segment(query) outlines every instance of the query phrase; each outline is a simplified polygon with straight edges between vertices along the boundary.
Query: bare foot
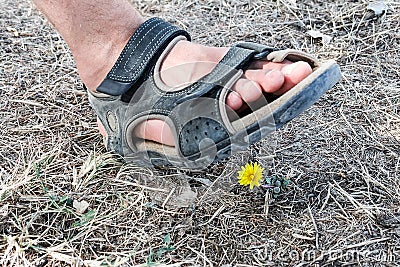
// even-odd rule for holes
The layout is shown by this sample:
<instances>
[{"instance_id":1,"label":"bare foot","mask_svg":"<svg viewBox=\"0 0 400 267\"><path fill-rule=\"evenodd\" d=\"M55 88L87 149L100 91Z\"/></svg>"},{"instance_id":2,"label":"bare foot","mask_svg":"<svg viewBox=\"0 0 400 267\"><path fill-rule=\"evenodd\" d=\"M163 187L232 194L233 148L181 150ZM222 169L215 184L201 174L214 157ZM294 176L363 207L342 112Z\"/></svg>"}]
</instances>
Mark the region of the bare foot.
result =
<instances>
[{"instance_id":1,"label":"bare foot","mask_svg":"<svg viewBox=\"0 0 400 267\"><path fill-rule=\"evenodd\" d=\"M244 103L252 102L260 98L263 92L272 93L278 95L284 94L309 75L313 71L308 63L301 61L293 63L289 61L285 61L281 63L276 63L268 61L256 61L249 69L244 72L243 77L239 79L233 87L233 91L227 97L226 104L234 110L240 109ZM185 41L179 41L166 57L161 67L161 77L164 82L171 87L186 83L191 83L208 74L223 57L230 48L209 47ZM134 131L137 137L173 146L175 145L173 136L167 124L160 120L151 119L138 125ZM102 135L107 135L104 128L99 122L99 129Z\"/></svg>"}]
</instances>

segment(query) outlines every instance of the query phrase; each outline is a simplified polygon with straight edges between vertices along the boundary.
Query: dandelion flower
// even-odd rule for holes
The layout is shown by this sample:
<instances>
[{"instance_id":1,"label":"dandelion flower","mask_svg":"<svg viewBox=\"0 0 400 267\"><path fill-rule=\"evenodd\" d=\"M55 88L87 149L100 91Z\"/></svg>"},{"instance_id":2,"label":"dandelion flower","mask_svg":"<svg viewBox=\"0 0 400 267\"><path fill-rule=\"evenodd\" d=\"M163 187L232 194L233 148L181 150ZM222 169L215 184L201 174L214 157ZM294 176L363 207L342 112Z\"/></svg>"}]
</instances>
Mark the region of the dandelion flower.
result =
<instances>
[{"instance_id":1,"label":"dandelion flower","mask_svg":"<svg viewBox=\"0 0 400 267\"><path fill-rule=\"evenodd\" d=\"M264 168L259 165L258 163L247 163L244 168L242 165L242 170L238 172L239 176L238 175L239 183L240 184L244 186L250 185L250 189L253 189L254 186L260 186L259 180L260 181L261 180L263 171L264 171Z\"/></svg>"}]
</instances>

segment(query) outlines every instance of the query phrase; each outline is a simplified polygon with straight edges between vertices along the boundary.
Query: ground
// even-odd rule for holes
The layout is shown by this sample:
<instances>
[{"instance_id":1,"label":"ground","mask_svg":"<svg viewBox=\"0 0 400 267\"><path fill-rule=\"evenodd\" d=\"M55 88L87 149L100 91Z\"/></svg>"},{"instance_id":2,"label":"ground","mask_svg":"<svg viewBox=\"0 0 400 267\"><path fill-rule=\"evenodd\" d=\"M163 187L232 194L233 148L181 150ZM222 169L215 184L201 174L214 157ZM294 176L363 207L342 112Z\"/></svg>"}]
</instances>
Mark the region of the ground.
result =
<instances>
[{"instance_id":1,"label":"ground","mask_svg":"<svg viewBox=\"0 0 400 267\"><path fill-rule=\"evenodd\" d=\"M70 52L61 38L33 7L30 1L1 0L0 21L0 122L0 265L5 266L155 266L343 266L400 266L400 82L400 34L400 2L388 0L386 13L379 17L367 10L368 1L279 0L230 1L148 0L135 4L145 16L160 16L188 30L197 42L212 45L229 45L244 39L284 47L296 48L314 54L321 60L333 58L341 64L343 80L303 114L272 135L247 151L214 165L202 172L184 172L177 170L153 170L124 163L115 156L106 153L96 127L96 120L76 71ZM266 168L265 176L291 178L288 189L274 199L258 188L250 190L237 184L238 167L251 160L258 161ZM310 29L325 35L324 39L310 37Z\"/></svg>"}]
</instances>

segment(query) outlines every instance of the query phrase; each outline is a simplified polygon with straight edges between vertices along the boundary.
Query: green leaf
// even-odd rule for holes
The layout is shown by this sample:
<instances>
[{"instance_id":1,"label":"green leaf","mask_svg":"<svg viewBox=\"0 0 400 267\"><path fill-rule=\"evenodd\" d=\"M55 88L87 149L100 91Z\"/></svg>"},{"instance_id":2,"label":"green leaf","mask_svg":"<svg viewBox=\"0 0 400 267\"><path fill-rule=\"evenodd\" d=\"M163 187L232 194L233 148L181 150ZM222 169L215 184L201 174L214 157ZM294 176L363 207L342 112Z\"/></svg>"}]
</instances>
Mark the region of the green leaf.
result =
<instances>
[{"instance_id":1,"label":"green leaf","mask_svg":"<svg viewBox=\"0 0 400 267\"><path fill-rule=\"evenodd\" d=\"M285 178L283 181L283 187L285 188L290 184L291 180L289 178Z\"/></svg>"},{"instance_id":2,"label":"green leaf","mask_svg":"<svg viewBox=\"0 0 400 267\"><path fill-rule=\"evenodd\" d=\"M82 216L79 222L74 222L72 226L74 227L78 227L83 225L87 223L92 220L93 220L94 217L96 212L95 210L90 210L88 211L84 214Z\"/></svg>"},{"instance_id":3,"label":"green leaf","mask_svg":"<svg viewBox=\"0 0 400 267\"><path fill-rule=\"evenodd\" d=\"M171 241L170 234L166 234L168 235L164 236L163 241L164 244L169 245Z\"/></svg>"},{"instance_id":4,"label":"green leaf","mask_svg":"<svg viewBox=\"0 0 400 267\"><path fill-rule=\"evenodd\" d=\"M41 167L40 165L42 164L38 163L35 163L34 166L35 170L35 174L36 178L39 178L41 173Z\"/></svg>"}]
</instances>

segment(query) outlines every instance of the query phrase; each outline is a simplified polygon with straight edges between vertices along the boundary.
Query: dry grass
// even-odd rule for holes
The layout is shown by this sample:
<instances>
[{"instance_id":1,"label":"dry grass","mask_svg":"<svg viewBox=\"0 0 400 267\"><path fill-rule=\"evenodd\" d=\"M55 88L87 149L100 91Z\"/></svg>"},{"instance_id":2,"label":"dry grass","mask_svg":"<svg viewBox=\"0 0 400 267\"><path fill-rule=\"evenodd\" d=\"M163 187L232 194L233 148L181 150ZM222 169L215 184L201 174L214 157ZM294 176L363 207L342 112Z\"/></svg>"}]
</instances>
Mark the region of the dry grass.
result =
<instances>
[{"instance_id":1,"label":"dry grass","mask_svg":"<svg viewBox=\"0 0 400 267\"><path fill-rule=\"evenodd\" d=\"M343 80L314 106L266 140L259 143L250 150L211 167L208 171L199 173L181 173L177 170L163 172L122 164L119 159L105 152L95 126L95 118L78 78L72 58L64 42L32 7L29 1L2 0L0 15L0 92L2 99L0 106L1 133L0 148L0 266L52 266L75 265L149 266L156 263L171 266L339 266L343 265L382 266L398 266L400 261L400 148L400 54L400 4L396 1L387 1L391 9L382 18L366 21L366 1L336 1L308 0L301 3L289 0L273 1L142 1L138 7L148 16L161 16L187 29L196 41L211 45L226 45L244 39L301 49L315 54L321 59L334 58L342 65ZM269 175L289 176L293 182L289 191L270 202L261 191L240 189L235 180L238 166L250 159L256 159L268 167ZM326 46L306 34L312 28L334 38ZM89 203L89 208L80 213L76 203Z\"/></svg>"}]
</instances>

